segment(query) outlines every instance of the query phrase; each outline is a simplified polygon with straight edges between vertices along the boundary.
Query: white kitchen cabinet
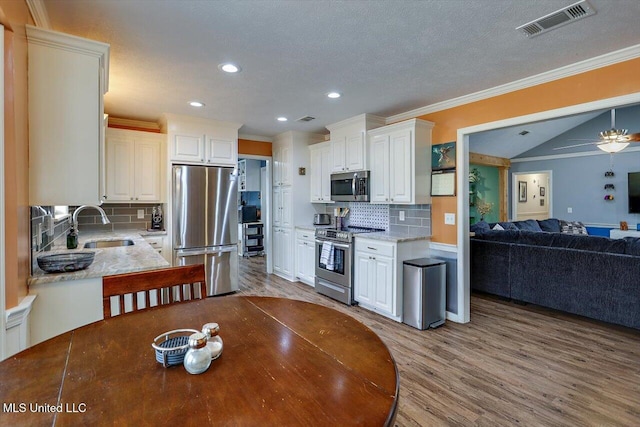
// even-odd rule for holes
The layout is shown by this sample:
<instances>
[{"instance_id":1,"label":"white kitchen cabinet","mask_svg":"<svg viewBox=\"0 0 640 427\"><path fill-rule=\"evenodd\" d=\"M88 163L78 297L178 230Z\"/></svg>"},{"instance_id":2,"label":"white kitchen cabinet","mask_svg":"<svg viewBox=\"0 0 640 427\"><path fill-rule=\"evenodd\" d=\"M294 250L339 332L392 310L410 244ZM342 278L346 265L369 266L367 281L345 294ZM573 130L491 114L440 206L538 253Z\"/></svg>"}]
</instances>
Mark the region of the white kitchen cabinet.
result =
<instances>
[{"instance_id":1,"label":"white kitchen cabinet","mask_svg":"<svg viewBox=\"0 0 640 427\"><path fill-rule=\"evenodd\" d=\"M109 45L102 43L27 25L26 30L28 43L29 117L29 205L69 205L100 204L103 195L101 179L104 159L104 114L103 97L108 88Z\"/></svg>"},{"instance_id":2,"label":"white kitchen cabinet","mask_svg":"<svg viewBox=\"0 0 640 427\"><path fill-rule=\"evenodd\" d=\"M403 282L403 262L409 259L427 257L429 252L427 240L415 240L399 242L391 242L357 236L355 239L354 252L354 298L362 307L376 312L399 322L402 322Z\"/></svg>"},{"instance_id":3,"label":"white kitchen cabinet","mask_svg":"<svg viewBox=\"0 0 640 427\"><path fill-rule=\"evenodd\" d=\"M309 200L310 184L310 173L298 173L299 169L310 170L309 164L310 158L308 146L313 143L323 140L324 136L300 132L290 131L275 136L273 144L273 155L274 165L272 202L273 206L273 269L274 273L290 281L295 281L295 251L296 247L294 227L298 225L310 224L316 212Z\"/></svg>"},{"instance_id":4,"label":"white kitchen cabinet","mask_svg":"<svg viewBox=\"0 0 640 427\"><path fill-rule=\"evenodd\" d=\"M106 202L128 201L149 202L161 202L163 198L161 189L163 181L163 145L164 135L160 134L116 129L108 129L106 145Z\"/></svg>"},{"instance_id":5,"label":"white kitchen cabinet","mask_svg":"<svg viewBox=\"0 0 640 427\"><path fill-rule=\"evenodd\" d=\"M296 267L295 265L296 276L300 281L311 286L314 286L315 280L315 237L313 231L298 229L296 232Z\"/></svg>"},{"instance_id":6,"label":"white kitchen cabinet","mask_svg":"<svg viewBox=\"0 0 640 427\"><path fill-rule=\"evenodd\" d=\"M274 186L287 186L292 185L292 164L291 160L292 148L288 143L280 144L274 142L273 154L274 166L275 164L273 182L274 180Z\"/></svg>"},{"instance_id":7,"label":"white kitchen cabinet","mask_svg":"<svg viewBox=\"0 0 640 427\"><path fill-rule=\"evenodd\" d=\"M430 162L431 138L431 131L433 123L417 119L413 119L368 131L371 172L371 183L370 187L371 203L396 204L425 204L431 202L430 190L431 174Z\"/></svg>"},{"instance_id":8,"label":"white kitchen cabinet","mask_svg":"<svg viewBox=\"0 0 640 427\"><path fill-rule=\"evenodd\" d=\"M237 167L238 130L242 124L171 114L164 114L161 120L161 129L168 135L169 159L172 162L204 165Z\"/></svg>"},{"instance_id":9,"label":"white kitchen cabinet","mask_svg":"<svg viewBox=\"0 0 640 427\"><path fill-rule=\"evenodd\" d=\"M37 295L30 316L30 344L34 345L71 330L99 320L103 320L102 299L102 277L95 278L63 281L31 285L29 293Z\"/></svg>"},{"instance_id":10,"label":"white kitchen cabinet","mask_svg":"<svg viewBox=\"0 0 640 427\"><path fill-rule=\"evenodd\" d=\"M273 272L290 281L294 281L293 267L295 258L293 252L294 248L292 242L292 232L290 228L278 227L273 227Z\"/></svg>"},{"instance_id":11,"label":"white kitchen cabinet","mask_svg":"<svg viewBox=\"0 0 640 427\"><path fill-rule=\"evenodd\" d=\"M309 146L310 162L310 201L313 203L334 203L331 200L331 173L332 169L331 160L331 142L323 142L325 143L316 144Z\"/></svg>"},{"instance_id":12,"label":"white kitchen cabinet","mask_svg":"<svg viewBox=\"0 0 640 427\"><path fill-rule=\"evenodd\" d=\"M273 225L283 227L292 227L292 213L293 209L292 202L292 187L280 187L273 190L273 205L274 209L273 216Z\"/></svg>"},{"instance_id":13,"label":"white kitchen cabinet","mask_svg":"<svg viewBox=\"0 0 640 427\"><path fill-rule=\"evenodd\" d=\"M172 262L171 257L172 259L170 248L169 250L166 236L159 236L147 235L143 237L148 244L158 253L166 260L170 263Z\"/></svg>"},{"instance_id":14,"label":"white kitchen cabinet","mask_svg":"<svg viewBox=\"0 0 640 427\"><path fill-rule=\"evenodd\" d=\"M360 171L368 169L368 146L366 142L366 134L367 130L383 126L385 122L384 118L366 114L364 114L327 126L331 133L331 171L335 173L351 171Z\"/></svg>"}]
</instances>

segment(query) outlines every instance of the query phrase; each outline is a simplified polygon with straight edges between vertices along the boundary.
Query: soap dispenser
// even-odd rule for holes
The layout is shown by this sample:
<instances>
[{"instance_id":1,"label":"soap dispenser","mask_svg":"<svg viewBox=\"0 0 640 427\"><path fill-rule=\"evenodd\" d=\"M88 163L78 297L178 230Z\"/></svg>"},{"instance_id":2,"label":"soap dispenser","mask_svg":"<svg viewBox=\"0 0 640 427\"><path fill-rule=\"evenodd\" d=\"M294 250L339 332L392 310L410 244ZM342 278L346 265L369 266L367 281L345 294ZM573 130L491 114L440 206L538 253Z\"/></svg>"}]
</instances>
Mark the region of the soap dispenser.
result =
<instances>
[{"instance_id":1,"label":"soap dispenser","mask_svg":"<svg viewBox=\"0 0 640 427\"><path fill-rule=\"evenodd\" d=\"M68 232L67 237L67 249L76 249L78 245L78 233L75 228L71 226Z\"/></svg>"}]
</instances>

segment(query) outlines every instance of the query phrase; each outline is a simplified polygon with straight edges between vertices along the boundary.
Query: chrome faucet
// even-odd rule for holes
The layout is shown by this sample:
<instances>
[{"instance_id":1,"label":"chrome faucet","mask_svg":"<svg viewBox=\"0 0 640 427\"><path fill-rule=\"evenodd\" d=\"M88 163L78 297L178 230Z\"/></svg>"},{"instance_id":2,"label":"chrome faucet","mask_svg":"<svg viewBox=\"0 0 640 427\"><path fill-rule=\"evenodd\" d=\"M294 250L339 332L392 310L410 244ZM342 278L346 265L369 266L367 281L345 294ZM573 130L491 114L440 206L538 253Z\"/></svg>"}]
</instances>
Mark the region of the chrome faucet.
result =
<instances>
[{"instance_id":1,"label":"chrome faucet","mask_svg":"<svg viewBox=\"0 0 640 427\"><path fill-rule=\"evenodd\" d=\"M101 215L102 223L105 224L111 223L106 214L102 208L98 206L94 205L82 205L75 210L72 216L72 225L76 232L78 231L78 219L77 219L79 212L87 208L93 208L99 211Z\"/></svg>"}]
</instances>

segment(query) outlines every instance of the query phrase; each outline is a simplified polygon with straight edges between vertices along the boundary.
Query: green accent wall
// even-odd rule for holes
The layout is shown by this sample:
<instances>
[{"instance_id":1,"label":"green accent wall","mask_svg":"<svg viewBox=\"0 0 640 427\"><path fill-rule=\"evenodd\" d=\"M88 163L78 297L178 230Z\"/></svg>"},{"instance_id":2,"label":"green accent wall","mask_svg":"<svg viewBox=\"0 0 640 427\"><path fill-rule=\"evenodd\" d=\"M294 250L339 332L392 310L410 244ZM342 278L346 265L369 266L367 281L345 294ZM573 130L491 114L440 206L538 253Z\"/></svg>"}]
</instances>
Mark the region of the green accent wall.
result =
<instances>
[{"instance_id":1,"label":"green accent wall","mask_svg":"<svg viewBox=\"0 0 640 427\"><path fill-rule=\"evenodd\" d=\"M470 208L471 224L480 221L481 215L477 212L476 207L479 201L493 204L493 208L491 212L484 217L485 221L490 223L493 222L498 222L499 218L499 171L497 167L471 164L469 170L478 169L480 180L475 183L475 203ZM474 187L474 183L470 183L470 190ZM470 199L472 198L472 194L470 194Z\"/></svg>"}]
</instances>

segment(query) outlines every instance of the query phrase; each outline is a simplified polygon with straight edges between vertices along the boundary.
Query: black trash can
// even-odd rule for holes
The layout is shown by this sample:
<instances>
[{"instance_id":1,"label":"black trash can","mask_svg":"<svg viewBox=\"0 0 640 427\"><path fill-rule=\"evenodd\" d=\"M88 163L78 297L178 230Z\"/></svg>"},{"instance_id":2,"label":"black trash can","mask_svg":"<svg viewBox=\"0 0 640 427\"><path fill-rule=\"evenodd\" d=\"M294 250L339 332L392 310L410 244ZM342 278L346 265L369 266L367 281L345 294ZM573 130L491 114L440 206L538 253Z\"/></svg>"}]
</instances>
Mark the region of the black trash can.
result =
<instances>
[{"instance_id":1,"label":"black trash can","mask_svg":"<svg viewBox=\"0 0 640 427\"><path fill-rule=\"evenodd\" d=\"M403 266L403 323L421 330L438 327L445 323L446 313L446 261L432 258L421 258L404 261Z\"/></svg>"}]
</instances>

